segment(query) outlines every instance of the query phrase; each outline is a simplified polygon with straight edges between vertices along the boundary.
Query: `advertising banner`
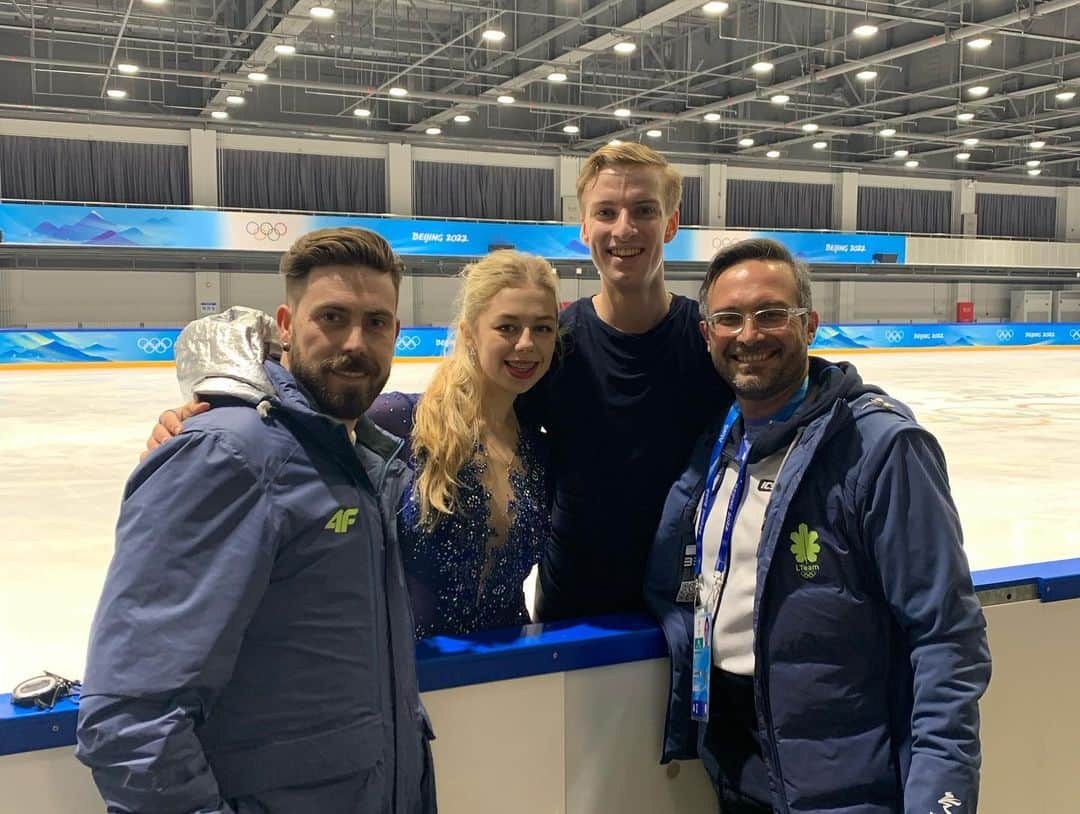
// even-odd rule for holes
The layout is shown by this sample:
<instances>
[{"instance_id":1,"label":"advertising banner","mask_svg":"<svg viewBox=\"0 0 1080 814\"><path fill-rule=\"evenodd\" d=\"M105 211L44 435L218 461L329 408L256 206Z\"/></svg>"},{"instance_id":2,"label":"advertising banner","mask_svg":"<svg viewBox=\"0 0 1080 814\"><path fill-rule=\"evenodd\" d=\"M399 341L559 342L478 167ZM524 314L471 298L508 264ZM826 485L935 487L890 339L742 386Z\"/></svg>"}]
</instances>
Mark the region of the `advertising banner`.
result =
<instances>
[{"instance_id":1,"label":"advertising banner","mask_svg":"<svg viewBox=\"0 0 1080 814\"><path fill-rule=\"evenodd\" d=\"M174 360L174 345L181 329L122 329L102 330L98 329L40 330L20 330L0 329L0 365L85 364L125 362L170 362Z\"/></svg>"},{"instance_id":2,"label":"advertising banner","mask_svg":"<svg viewBox=\"0 0 1080 814\"><path fill-rule=\"evenodd\" d=\"M988 348L1080 347L1080 323L1004 323L1000 324L878 324L837 326L820 325L812 349L820 351L869 350L894 349L898 350ZM181 331L177 329L112 329L24 330L0 329L0 367L18 365L133 363L158 363L174 361L174 342ZM397 341L395 357L400 360L433 360L445 355L452 348L453 336L446 327L403 327Z\"/></svg>"},{"instance_id":3,"label":"advertising banner","mask_svg":"<svg viewBox=\"0 0 1080 814\"><path fill-rule=\"evenodd\" d=\"M231 211L80 206L76 205L0 203L0 228L5 243L17 245L282 252L301 234L321 227L350 226L371 229L386 238L396 252L406 257L478 257L498 248L512 248L560 261L589 262L589 252L576 225L455 221ZM903 264L906 252L906 237L898 235L752 231L682 228L664 251L670 262L707 262L725 245L751 237L771 237L788 246L795 255L812 264Z\"/></svg>"},{"instance_id":4,"label":"advertising banner","mask_svg":"<svg viewBox=\"0 0 1080 814\"><path fill-rule=\"evenodd\" d=\"M868 325L820 326L812 348L820 350L845 349L876 349L977 348L1050 346L1080 347L1080 323L1026 323L970 324L950 323L946 324L872 324Z\"/></svg>"}]
</instances>

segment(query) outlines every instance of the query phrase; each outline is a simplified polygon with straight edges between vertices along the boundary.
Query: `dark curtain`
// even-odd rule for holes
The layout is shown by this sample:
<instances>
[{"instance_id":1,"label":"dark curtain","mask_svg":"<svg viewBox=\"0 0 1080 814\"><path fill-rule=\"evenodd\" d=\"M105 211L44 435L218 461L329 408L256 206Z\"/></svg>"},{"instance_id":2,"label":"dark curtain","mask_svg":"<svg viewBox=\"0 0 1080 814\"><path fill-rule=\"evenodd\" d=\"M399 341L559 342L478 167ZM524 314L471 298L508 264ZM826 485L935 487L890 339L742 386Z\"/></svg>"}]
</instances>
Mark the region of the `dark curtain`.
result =
<instances>
[{"instance_id":1,"label":"dark curtain","mask_svg":"<svg viewBox=\"0 0 1080 814\"><path fill-rule=\"evenodd\" d=\"M859 231L907 233L932 233L947 234L951 232L952 214L951 191L907 189L885 187L859 187L858 198L857 227Z\"/></svg>"},{"instance_id":2,"label":"dark curtain","mask_svg":"<svg viewBox=\"0 0 1080 814\"><path fill-rule=\"evenodd\" d=\"M680 225L701 225L701 178L694 176L685 176L683 180L682 196L680 206Z\"/></svg>"},{"instance_id":3,"label":"dark curtain","mask_svg":"<svg viewBox=\"0 0 1080 814\"><path fill-rule=\"evenodd\" d=\"M832 225L832 185L779 182L734 180L727 182L726 226L730 228L762 228L829 229Z\"/></svg>"},{"instance_id":4,"label":"dark curtain","mask_svg":"<svg viewBox=\"0 0 1080 814\"><path fill-rule=\"evenodd\" d=\"M301 154L277 152L224 149L218 151L219 193L220 205L224 207L358 213L385 213L386 207L385 165L383 159Z\"/></svg>"},{"instance_id":5,"label":"dark curtain","mask_svg":"<svg viewBox=\"0 0 1080 814\"><path fill-rule=\"evenodd\" d=\"M413 169L413 213L418 216L521 220L554 220L554 171L545 169L492 166L480 166L435 162L415 162Z\"/></svg>"},{"instance_id":6,"label":"dark curtain","mask_svg":"<svg viewBox=\"0 0 1080 814\"><path fill-rule=\"evenodd\" d=\"M994 236L1053 239L1056 235L1056 199L1051 197L1002 194L976 194L976 202L978 236Z\"/></svg>"},{"instance_id":7,"label":"dark curtain","mask_svg":"<svg viewBox=\"0 0 1080 814\"><path fill-rule=\"evenodd\" d=\"M172 205L184 205L191 203L188 151L182 146L8 136L0 136L0 194L9 199Z\"/></svg>"}]
</instances>

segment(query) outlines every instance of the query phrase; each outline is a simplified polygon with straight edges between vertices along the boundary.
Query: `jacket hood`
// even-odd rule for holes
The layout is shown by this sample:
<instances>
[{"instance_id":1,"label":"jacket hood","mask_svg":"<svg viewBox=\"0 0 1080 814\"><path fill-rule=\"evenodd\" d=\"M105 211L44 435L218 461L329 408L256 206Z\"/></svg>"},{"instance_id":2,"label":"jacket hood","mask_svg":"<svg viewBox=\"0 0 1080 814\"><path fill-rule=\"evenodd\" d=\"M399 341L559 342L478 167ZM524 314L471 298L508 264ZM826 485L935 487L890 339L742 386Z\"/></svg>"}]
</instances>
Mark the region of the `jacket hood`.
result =
<instances>
[{"instance_id":1,"label":"jacket hood","mask_svg":"<svg viewBox=\"0 0 1080 814\"><path fill-rule=\"evenodd\" d=\"M858 397L867 393L885 395L881 389L865 383L853 365L848 362L832 362L812 355L809 360L809 387L806 398L793 415L787 420L771 424L755 436L749 462L756 462L789 445L799 430L833 410L837 402L849 403Z\"/></svg>"}]
</instances>

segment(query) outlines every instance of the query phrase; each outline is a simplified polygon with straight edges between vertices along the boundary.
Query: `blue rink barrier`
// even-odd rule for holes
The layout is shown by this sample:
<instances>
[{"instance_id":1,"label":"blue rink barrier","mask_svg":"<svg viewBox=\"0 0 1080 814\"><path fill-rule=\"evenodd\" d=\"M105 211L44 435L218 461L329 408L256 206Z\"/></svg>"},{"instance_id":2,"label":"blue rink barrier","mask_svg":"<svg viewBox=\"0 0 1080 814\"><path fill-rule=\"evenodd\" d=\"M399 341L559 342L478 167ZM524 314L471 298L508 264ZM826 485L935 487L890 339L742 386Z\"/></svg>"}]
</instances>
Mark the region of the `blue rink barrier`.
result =
<instances>
[{"instance_id":1,"label":"blue rink barrier","mask_svg":"<svg viewBox=\"0 0 1080 814\"><path fill-rule=\"evenodd\" d=\"M417 643L417 678L422 692L665 657L667 653L662 633L650 616L622 614L567 621L548 625L540 624L480 632L466 637L437 636ZM0 696L0 755L74 745L78 706L70 700L61 701L54 709L46 711L14 707L7 693ZM974 572L973 579L978 593L1022 586L1034 586L1042 603L1080 598L1080 558Z\"/></svg>"},{"instance_id":2,"label":"blue rink barrier","mask_svg":"<svg viewBox=\"0 0 1080 814\"><path fill-rule=\"evenodd\" d=\"M952 323L927 325L891 324L820 325L812 349L821 351L883 349L911 350L924 349L1022 348L1043 347L1080 347L1080 323L1003 323L999 324ZM181 329L90 329L40 330L0 329L0 365L68 365L165 363L174 361L174 344ZM450 330L444 327L404 327L396 342L395 359L432 359L445 356L453 342Z\"/></svg>"}]
</instances>

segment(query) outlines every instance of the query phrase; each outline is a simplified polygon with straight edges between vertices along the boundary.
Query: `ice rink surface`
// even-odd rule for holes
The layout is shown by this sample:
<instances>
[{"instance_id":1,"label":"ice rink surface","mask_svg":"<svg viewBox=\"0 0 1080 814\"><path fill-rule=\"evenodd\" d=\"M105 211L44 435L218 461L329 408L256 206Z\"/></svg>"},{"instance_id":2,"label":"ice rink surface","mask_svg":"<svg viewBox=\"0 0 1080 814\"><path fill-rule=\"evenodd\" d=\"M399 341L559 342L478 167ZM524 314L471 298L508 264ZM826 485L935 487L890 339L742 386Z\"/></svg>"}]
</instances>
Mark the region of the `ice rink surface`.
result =
<instances>
[{"instance_id":1,"label":"ice rink surface","mask_svg":"<svg viewBox=\"0 0 1080 814\"><path fill-rule=\"evenodd\" d=\"M160 411L181 401L172 368L6 371L0 368L0 460L5 464L0 502L4 536L0 574L0 692L9 692L16 682L46 669L70 677L81 677L89 626L113 546L113 532L122 488ZM954 494L964 525L968 557L974 570L1080 556L1080 523L1076 522L1080 479L1080 352L1067 350L862 353L851 357L865 379L912 406L922 423L937 435L947 455ZM431 376L433 364L397 363L387 389L421 391Z\"/></svg>"}]
</instances>

